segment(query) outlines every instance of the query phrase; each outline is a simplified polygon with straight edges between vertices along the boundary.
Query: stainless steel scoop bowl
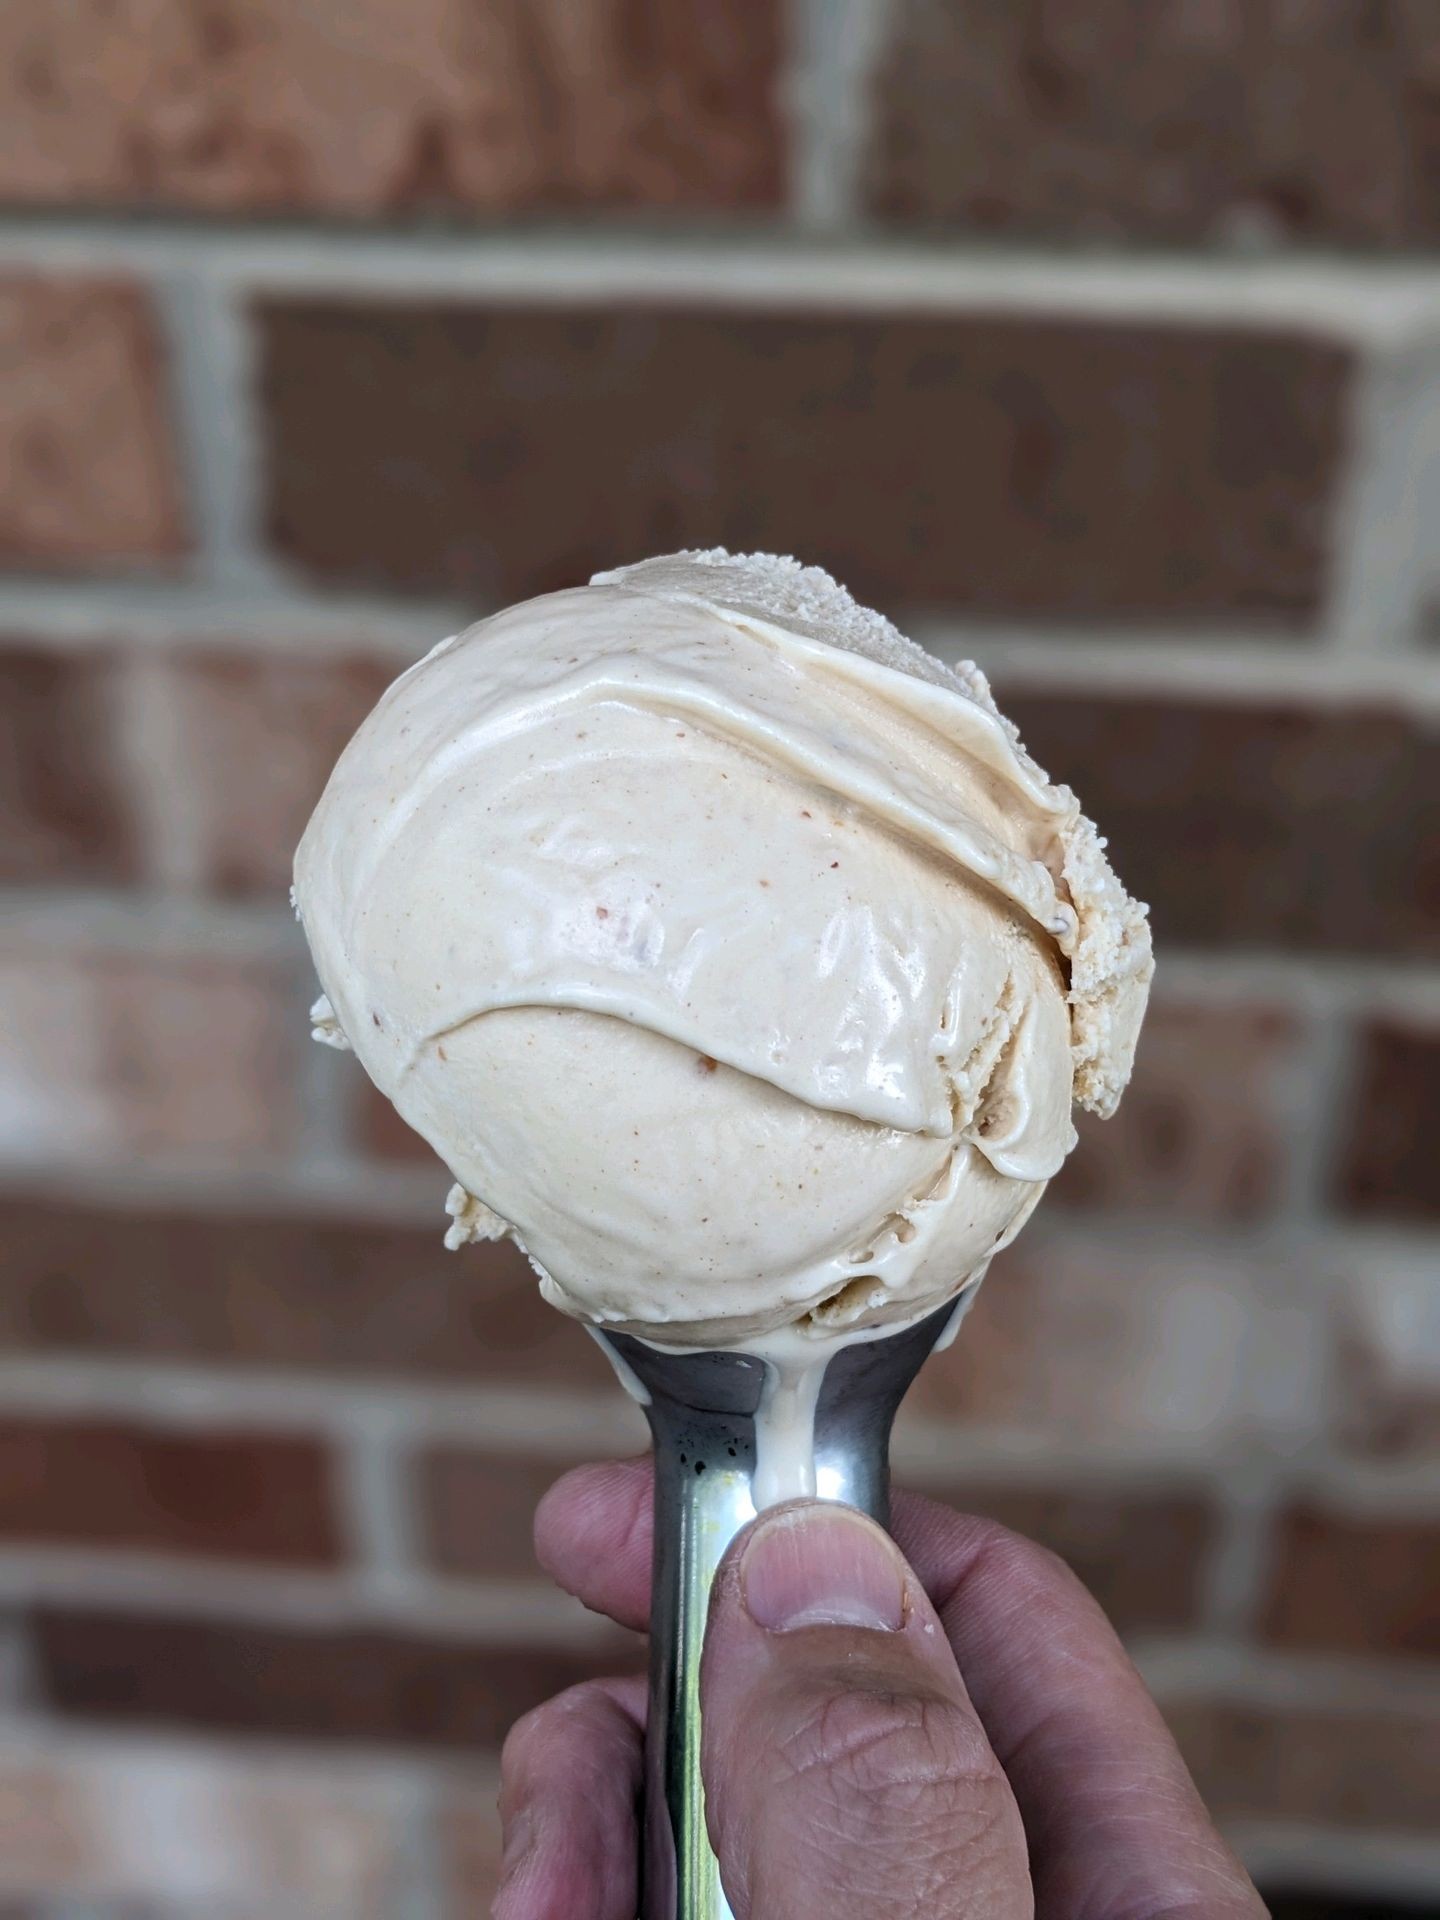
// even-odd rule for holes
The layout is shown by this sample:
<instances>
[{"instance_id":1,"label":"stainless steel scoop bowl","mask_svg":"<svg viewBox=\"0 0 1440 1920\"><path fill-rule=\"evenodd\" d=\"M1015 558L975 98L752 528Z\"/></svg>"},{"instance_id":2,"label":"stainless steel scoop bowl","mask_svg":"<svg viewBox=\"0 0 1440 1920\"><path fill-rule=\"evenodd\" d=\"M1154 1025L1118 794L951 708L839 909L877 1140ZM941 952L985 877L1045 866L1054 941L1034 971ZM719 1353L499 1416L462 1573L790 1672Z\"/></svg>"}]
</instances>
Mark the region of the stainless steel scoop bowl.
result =
<instances>
[{"instance_id":1,"label":"stainless steel scoop bowl","mask_svg":"<svg viewBox=\"0 0 1440 1920\"><path fill-rule=\"evenodd\" d=\"M650 1710L647 1737L641 1920L732 1920L707 1834L701 1773L700 1660L712 1579L729 1543L754 1516L755 1417L767 1371L761 1358L738 1352L664 1352L622 1333L598 1335L645 1389L655 1460L655 1518L652 1584ZM848 1503L889 1524L889 1441L896 1410L921 1365L964 1308L955 1300L895 1334L837 1349L826 1368L815 1417L816 1495Z\"/></svg>"}]
</instances>

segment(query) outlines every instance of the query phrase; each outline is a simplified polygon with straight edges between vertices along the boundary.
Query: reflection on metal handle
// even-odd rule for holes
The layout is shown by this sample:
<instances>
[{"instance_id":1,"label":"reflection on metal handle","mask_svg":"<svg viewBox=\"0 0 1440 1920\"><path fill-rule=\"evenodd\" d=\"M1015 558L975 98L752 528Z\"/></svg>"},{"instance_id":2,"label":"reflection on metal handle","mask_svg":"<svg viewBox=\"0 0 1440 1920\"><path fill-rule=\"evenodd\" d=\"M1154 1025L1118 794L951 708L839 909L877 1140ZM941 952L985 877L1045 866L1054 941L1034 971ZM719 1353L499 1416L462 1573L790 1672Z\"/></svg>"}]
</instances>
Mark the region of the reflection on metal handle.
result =
<instances>
[{"instance_id":1,"label":"reflection on metal handle","mask_svg":"<svg viewBox=\"0 0 1440 1920\"><path fill-rule=\"evenodd\" d=\"M737 1353L662 1354L623 1334L603 1335L651 1395L648 1410L656 1461L650 1709L646 1762L642 1920L732 1920L707 1832L701 1771L700 1660L712 1579L729 1544L755 1513L750 1486L755 1462L755 1416L765 1373L762 1361ZM828 1366L816 1413L817 1491L888 1522L888 1445L893 1416L912 1378L953 1315L948 1307L898 1334L838 1351Z\"/></svg>"}]
</instances>

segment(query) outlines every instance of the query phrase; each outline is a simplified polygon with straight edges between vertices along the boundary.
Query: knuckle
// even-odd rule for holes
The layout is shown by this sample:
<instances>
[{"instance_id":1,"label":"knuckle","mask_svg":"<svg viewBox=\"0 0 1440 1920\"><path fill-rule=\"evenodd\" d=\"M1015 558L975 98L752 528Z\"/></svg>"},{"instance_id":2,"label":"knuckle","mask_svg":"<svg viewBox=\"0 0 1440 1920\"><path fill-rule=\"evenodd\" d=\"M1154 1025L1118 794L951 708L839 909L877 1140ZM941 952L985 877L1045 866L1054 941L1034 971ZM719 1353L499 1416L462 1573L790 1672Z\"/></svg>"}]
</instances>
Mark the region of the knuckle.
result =
<instances>
[{"instance_id":1,"label":"knuckle","mask_svg":"<svg viewBox=\"0 0 1440 1920\"><path fill-rule=\"evenodd\" d=\"M502 1747L501 1769L506 1778L516 1779L532 1771L578 1718L588 1717L605 1698L599 1682L586 1680L530 1709L511 1726Z\"/></svg>"},{"instance_id":2,"label":"knuckle","mask_svg":"<svg viewBox=\"0 0 1440 1920\"><path fill-rule=\"evenodd\" d=\"M544 1731L548 1721L550 1702L545 1702L529 1711L512 1724L504 1740L501 1753L501 1770L506 1779L515 1779L527 1771L531 1757L544 1742Z\"/></svg>"}]
</instances>

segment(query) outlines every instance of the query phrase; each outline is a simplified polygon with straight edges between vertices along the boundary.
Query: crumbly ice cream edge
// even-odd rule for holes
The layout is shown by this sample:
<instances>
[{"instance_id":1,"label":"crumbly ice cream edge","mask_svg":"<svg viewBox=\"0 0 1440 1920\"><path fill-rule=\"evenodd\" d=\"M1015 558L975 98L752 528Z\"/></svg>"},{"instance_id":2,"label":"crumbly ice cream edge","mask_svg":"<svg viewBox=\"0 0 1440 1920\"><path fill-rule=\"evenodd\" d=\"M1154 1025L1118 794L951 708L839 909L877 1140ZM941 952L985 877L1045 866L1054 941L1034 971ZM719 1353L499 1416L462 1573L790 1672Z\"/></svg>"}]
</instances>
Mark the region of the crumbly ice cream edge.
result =
<instances>
[{"instance_id":1,"label":"crumbly ice cream edge","mask_svg":"<svg viewBox=\"0 0 1440 1920\"><path fill-rule=\"evenodd\" d=\"M1025 748L1015 725L999 710L984 672L972 662L943 663L907 637L885 615L863 605L825 570L779 554L733 554L720 547L682 551L595 574L590 584L625 586L637 591L703 597L695 582L682 582L684 573L714 574L717 610L723 611L726 598L741 598L776 625L817 634L839 648L946 689L978 705L999 722L1021 766L1053 794L1063 822L1059 828L1061 873L1078 919L1077 937L1068 958L1074 1098L1079 1105L1104 1117L1113 1112L1129 1079L1154 964L1147 907L1127 894L1105 855L1106 843L1067 786L1054 784Z\"/></svg>"}]
</instances>

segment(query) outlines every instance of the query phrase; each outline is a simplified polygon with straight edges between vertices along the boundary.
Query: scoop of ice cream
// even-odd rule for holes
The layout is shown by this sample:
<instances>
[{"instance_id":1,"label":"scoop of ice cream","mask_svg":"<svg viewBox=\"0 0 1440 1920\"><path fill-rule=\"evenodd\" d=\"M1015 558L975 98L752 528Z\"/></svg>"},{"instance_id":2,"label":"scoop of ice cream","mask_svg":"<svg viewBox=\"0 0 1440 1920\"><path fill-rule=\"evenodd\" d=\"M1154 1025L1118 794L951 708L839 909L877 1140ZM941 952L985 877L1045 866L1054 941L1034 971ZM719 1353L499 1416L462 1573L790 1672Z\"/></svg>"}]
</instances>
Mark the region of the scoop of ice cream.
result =
<instances>
[{"instance_id":1,"label":"scoop of ice cream","mask_svg":"<svg viewBox=\"0 0 1440 1920\"><path fill-rule=\"evenodd\" d=\"M339 761L297 853L295 896L326 996L316 1011L318 1037L349 1041L373 1079L455 1173L450 1241L513 1234L538 1269L546 1296L573 1314L683 1343L735 1344L791 1322L820 1333L908 1319L956 1293L1021 1226L1073 1143L1072 1099L1107 1114L1127 1080L1152 968L1145 912L1123 893L1074 797L1030 761L975 669L938 663L814 568L714 551L649 561L509 609L439 646L391 686Z\"/></svg>"}]
</instances>

